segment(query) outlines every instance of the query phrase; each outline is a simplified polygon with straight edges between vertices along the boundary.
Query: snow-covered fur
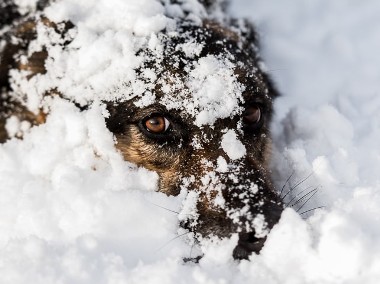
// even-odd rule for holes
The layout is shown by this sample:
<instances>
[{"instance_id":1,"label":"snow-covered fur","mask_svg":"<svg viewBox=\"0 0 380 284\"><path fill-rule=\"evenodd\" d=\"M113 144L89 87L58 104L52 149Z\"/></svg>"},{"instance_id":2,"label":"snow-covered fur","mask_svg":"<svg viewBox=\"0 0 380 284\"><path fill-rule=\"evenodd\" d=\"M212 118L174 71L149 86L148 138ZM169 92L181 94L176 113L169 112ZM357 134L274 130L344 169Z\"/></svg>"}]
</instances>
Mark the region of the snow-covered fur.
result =
<instances>
[{"instance_id":1,"label":"snow-covered fur","mask_svg":"<svg viewBox=\"0 0 380 284\"><path fill-rule=\"evenodd\" d=\"M161 1L167 16L165 26L148 34L145 29L136 28L122 41L123 45L133 45L137 63L116 57L102 67L119 64L117 71L130 63L130 69L109 73L99 73L99 79L90 86L85 76L82 83L74 82L81 73L80 66L62 71L74 56L84 59L89 53L78 54L87 48L77 41L80 34L78 23L68 21L58 22L43 10L47 2L39 2L35 9L24 15L15 13L11 1L3 7L7 16L2 23L3 27L0 74L2 93L0 138L4 140L10 135L6 131L6 122L15 117L20 121L25 121L33 125L44 123L49 113L49 101L57 97L70 100L83 111L93 103L101 101L104 106L107 127L115 136L115 146L119 149L125 160L156 172L159 176L158 190L169 195L178 195L182 189L189 192L189 199L194 199L194 209L179 219L181 226L194 234L196 239L213 236L224 238L238 232L239 240L233 252L235 258L247 258L253 252L259 252L269 231L279 220L283 207L273 188L268 170L271 143L269 129L272 113L272 105L277 93L262 67L258 52L257 41L253 26L246 22L230 19L220 14L223 9L222 1L204 1L203 5L196 1ZM106 77L108 81L120 76L115 84L106 86L108 82L97 84ZM25 86L32 83L36 88L34 97L30 95L30 88ZM66 59L58 53L70 55ZM61 61L61 67L52 66ZM112 50L105 50L109 53L112 58ZM21 137L21 132L14 135Z\"/></svg>"}]
</instances>

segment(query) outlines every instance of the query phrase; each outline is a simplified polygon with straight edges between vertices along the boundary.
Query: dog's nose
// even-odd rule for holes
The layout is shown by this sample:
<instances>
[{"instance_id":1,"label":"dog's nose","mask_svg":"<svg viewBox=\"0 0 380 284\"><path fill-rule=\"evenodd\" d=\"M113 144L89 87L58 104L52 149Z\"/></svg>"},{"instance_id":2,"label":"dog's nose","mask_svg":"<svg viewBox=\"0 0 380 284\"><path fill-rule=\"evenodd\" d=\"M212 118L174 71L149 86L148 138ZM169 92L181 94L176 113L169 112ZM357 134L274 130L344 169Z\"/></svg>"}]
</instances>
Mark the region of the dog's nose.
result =
<instances>
[{"instance_id":1,"label":"dog's nose","mask_svg":"<svg viewBox=\"0 0 380 284\"><path fill-rule=\"evenodd\" d=\"M266 238L257 238L255 237L255 233L251 232L252 233L240 233L238 243L233 252L233 257L236 259L248 259L252 252L258 253L264 245Z\"/></svg>"},{"instance_id":2,"label":"dog's nose","mask_svg":"<svg viewBox=\"0 0 380 284\"><path fill-rule=\"evenodd\" d=\"M262 237L258 238L255 236L255 232L240 232L239 235L238 243L233 252L233 257L236 259L248 259L252 253L259 253L263 246L266 240L266 237ZM274 202L272 203L266 204L265 209L267 213L266 215L267 219L266 218L268 228L272 229L275 224L279 222L283 208L282 204Z\"/></svg>"}]
</instances>

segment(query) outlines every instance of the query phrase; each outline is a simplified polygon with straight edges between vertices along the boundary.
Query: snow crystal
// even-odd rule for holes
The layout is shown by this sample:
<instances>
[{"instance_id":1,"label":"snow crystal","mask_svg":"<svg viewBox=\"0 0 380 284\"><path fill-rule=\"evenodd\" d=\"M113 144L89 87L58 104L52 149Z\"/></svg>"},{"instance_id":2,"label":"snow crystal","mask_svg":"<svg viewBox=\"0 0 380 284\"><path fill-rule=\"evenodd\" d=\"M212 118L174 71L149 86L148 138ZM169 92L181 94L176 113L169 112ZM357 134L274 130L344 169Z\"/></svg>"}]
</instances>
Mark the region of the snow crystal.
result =
<instances>
[{"instance_id":1,"label":"snow crystal","mask_svg":"<svg viewBox=\"0 0 380 284\"><path fill-rule=\"evenodd\" d=\"M240 141L237 137L236 131L229 129L223 136L222 140L221 145L224 151L229 157L230 159L234 160L239 159L245 156L246 152L246 148L245 147Z\"/></svg>"},{"instance_id":2,"label":"snow crystal","mask_svg":"<svg viewBox=\"0 0 380 284\"><path fill-rule=\"evenodd\" d=\"M22 135L23 132L27 131L30 127L31 126L29 122L25 121L20 121L17 116L12 116L6 120L5 128L7 132L10 137L14 137Z\"/></svg>"},{"instance_id":3,"label":"snow crystal","mask_svg":"<svg viewBox=\"0 0 380 284\"><path fill-rule=\"evenodd\" d=\"M199 55L204 47L205 46L201 43L193 42L187 42L189 43L179 44L176 48L176 49L181 50L185 53L186 57L187 57L191 58L195 56L199 56Z\"/></svg>"},{"instance_id":4,"label":"snow crystal","mask_svg":"<svg viewBox=\"0 0 380 284\"><path fill-rule=\"evenodd\" d=\"M197 206L198 198L199 194L197 192L193 191L188 193L185 199L183 200L182 204L182 208L178 215L178 219L181 221L190 220L192 220L192 225L195 226L199 215L198 213Z\"/></svg>"},{"instance_id":5,"label":"snow crystal","mask_svg":"<svg viewBox=\"0 0 380 284\"><path fill-rule=\"evenodd\" d=\"M201 266L205 267L210 266L212 267L216 265L216 266L223 265L227 265L233 262L232 253L237 244L238 238L237 234L235 234L230 238L221 240L215 237L214 238L206 239L202 241L202 251L207 256L201 259Z\"/></svg>"},{"instance_id":6,"label":"snow crystal","mask_svg":"<svg viewBox=\"0 0 380 284\"><path fill-rule=\"evenodd\" d=\"M220 156L219 158L218 156L217 162L217 166L216 171L223 172L227 172L228 170L228 166L227 162L224 158Z\"/></svg>"},{"instance_id":7,"label":"snow crystal","mask_svg":"<svg viewBox=\"0 0 380 284\"><path fill-rule=\"evenodd\" d=\"M36 9L38 0L14 0L14 2L17 6L18 7L18 11L23 15L31 11L35 11Z\"/></svg>"},{"instance_id":8,"label":"snow crystal","mask_svg":"<svg viewBox=\"0 0 380 284\"><path fill-rule=\"evenodd\" d=\"M254 219L252 222L253 226L253 227L255 230L255 237L260 238L262 238L266 236L269 232L268 227L267 229L267 224L265 220L265 216L261 214L258 214Z\"/></svg>"}]
</instances>

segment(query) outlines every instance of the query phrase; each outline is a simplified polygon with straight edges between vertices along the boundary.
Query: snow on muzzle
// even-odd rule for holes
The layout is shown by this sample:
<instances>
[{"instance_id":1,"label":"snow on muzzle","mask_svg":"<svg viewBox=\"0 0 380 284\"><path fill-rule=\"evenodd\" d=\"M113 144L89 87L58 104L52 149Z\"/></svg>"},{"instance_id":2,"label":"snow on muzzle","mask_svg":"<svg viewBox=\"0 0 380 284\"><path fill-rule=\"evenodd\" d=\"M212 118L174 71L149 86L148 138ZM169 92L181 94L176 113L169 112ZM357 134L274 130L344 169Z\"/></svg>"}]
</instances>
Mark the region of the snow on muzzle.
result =
<instances>
[{"instance_id":1,"label":"snow on muzzle","mask_svg":"<svg viewBox=\"0 0 380 284\"><path fill-rule=\"evenodd\" d=\"M197 240L214 236L221 238L230 237L233 233L238 233L239 237L238 243L234 250L233 255L235 259L247 259L252 252L258 253L261 249L271 228L279 221L283 208L282 203L272 187L265 170L254 165L251 160L245 157L229 164L224 157L220 156L214 163L203 159L199 165L189 170L193 172L182 180L182 186L189 190L188 198L192 206L187 205L181 215L181 226L194 233Z\"/></svg>"}]
</instances>

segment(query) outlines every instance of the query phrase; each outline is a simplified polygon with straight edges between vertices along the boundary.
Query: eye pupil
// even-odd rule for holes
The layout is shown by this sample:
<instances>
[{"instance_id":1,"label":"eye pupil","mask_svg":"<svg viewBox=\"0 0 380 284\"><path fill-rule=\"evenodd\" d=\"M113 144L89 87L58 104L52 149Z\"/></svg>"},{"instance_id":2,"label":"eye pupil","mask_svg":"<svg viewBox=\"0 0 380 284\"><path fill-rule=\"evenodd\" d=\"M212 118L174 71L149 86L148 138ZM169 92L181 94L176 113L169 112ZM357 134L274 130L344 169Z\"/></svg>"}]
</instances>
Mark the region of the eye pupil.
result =
<instances>
[{"instance_id":1,"label":"eye pupil","mask_svg":"<svg viewBox=\"0 0 380 284\"><path fill-rule=\"evenodd\" d=\"M159 134L160 133L164 133L169 127L170 123L165 117L161 116L157 116L149 118L145 121L145 125L146 129L150 132Z\"/></svg>"},{"instance_id":2,"label":"eye pupil","mask_svg":"<svg viewBox=\"0 0 380 284\"><path fill-rule=\"evenodd\" d=\"M250 124L254 124L260 122L261 118L261 111L260 107L256 106L251 106L247 108L243 114L243 118L245 123Z\"/></svg>"}]
</instances>

